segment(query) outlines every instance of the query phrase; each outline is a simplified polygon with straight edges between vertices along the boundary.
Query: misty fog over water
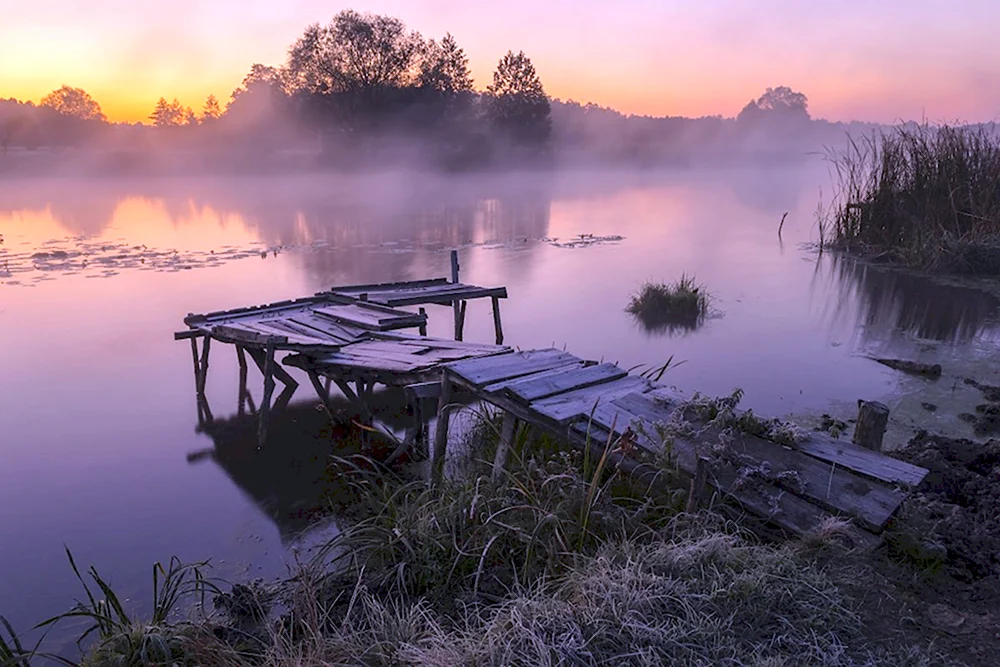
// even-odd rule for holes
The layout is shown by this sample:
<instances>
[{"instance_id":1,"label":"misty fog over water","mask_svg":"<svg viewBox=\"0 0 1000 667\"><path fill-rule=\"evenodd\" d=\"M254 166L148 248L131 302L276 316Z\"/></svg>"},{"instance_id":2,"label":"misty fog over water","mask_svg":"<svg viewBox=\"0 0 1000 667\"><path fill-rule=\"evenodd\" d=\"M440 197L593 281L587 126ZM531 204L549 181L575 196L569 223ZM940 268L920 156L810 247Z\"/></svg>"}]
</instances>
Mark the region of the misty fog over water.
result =
<instances>
[{"instance_id":1,"label":"misty fog over water","mask_svg":"<svg viewBox=\"0 0 1000 667\"><path fill-rule=\"evenodd\" d=\"M186 561L211 557L224 577L280 574L301 520L268 500L272 479L293 472L187 461L187 454L212 447L211 437L198 431L190 348L171 339L185 315L314 294L336 284L396 281L448 276L448 250L458 248L464 282L507 286L510 298L501 304L507 343L522 348L564 346L578 356L615 362L625 368L683 361L663 378L683 391L722 394L741 386L748 407L768 416L843 411L859 398L891 401L900 392L899 375L866 359L867 355L979 357L983 343L998 337L997 301L986 293L858 264L804 247L817 239L815 212L830 179L819 159L799 166L448 177L399 172L361 177L333 175L190 179L20 179L0 185L0 326L6 332L0 358L6 392L0 427L5 446L0 475L0 535L19 548L0 550L0 571L20 573L0 580L0 600L15 626L26 627L71 605L74 587L61 545L69 545L80 563L96 563L127 596L145 596L150 563L177 555ZM645 280L671 280L691 274L711 293L713 314L696 330L647 332L624 311L629 297ZM206 392L217 419L236 412L237 365L230 348L215 347ZM465 340L491 342L494 328L487 304L470 303ZM449 309L430 307L430 335L450 335ZM313 401L311 388L304 382L294 401ZM259 376L251 374L251 388L260 396ZM777 227L787 211L780 242Z\"/></svg>"}]
</instances>

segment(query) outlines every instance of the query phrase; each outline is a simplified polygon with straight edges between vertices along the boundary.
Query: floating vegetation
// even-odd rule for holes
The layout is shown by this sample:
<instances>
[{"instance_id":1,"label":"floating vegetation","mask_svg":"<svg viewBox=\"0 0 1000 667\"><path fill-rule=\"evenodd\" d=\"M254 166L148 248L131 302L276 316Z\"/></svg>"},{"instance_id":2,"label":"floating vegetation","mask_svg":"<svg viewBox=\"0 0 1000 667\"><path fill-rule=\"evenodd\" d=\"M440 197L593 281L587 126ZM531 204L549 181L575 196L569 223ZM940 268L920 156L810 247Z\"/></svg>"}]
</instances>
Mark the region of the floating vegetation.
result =
<instances>
[{"instance_id":1,"label":"floating vegetation","mask_svg":"<svg viewBox=\"0 0 1000 667\"><path fill-rule=\"evenodd\" d=\"M696 329L704 322L709 310L709 297L704 288L696 283L693 277L683 275L676 283L648 282L644 283L636 294L632 295L626 308L646 330L658 332L690 331Z\"/></svg>"}]
</instances>

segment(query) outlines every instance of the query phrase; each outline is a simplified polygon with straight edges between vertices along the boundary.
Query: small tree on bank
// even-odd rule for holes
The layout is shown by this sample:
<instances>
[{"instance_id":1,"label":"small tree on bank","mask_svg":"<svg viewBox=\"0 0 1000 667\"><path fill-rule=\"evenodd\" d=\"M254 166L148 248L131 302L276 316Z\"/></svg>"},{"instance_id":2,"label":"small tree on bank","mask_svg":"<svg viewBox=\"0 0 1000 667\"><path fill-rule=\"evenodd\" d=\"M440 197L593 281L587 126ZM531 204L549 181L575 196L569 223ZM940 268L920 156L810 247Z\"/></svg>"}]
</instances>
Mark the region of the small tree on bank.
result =
<instances>
[{"instance_id":1,"label":"small tree on bank","mask_svg":"<svg viewBox=\"0 0 1000 667\"><path fill-rule=\"evenodd\" d=\"M488 118L492 127L509 138L514 145L529 146L540 146L547 143L551 134L551 105L533 65L523 51L515 54L510 50L500 61L494 75L492 85L488 86L486 98Z\"/></svg>"}]
</instances>

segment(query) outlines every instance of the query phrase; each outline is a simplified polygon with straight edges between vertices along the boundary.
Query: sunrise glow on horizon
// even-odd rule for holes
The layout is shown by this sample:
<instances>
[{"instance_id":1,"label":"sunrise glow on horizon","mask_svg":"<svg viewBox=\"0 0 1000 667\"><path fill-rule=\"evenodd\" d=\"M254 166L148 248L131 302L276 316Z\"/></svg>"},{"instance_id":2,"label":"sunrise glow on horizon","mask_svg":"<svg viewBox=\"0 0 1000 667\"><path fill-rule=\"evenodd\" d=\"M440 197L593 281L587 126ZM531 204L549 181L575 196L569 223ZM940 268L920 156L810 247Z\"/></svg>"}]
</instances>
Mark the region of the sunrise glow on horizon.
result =
<instances>
[{"instance_id":1,"label":"sunrise glow on horizon","mask_svg":"<svg viewBox=\"0 0 1000 667\"><path fill-rule=\"evenodd\" d=\"M477 88L486 88L497 60L509 49L525 51L534 62L550 96L596 103L628 113L662 116L733 115L768 86L787 85L808 95L812 114L818 118L890 122L901 119L988 121L1000 117L1000 63L993 33L1000 20L1000 2L966 0L960 10L932 0L840 1L763 0L752 3L739 0L623 0L613 5L595 0L513 0L503 3L444 0L357 0L340 4L317 0L171 1L93 0L54 0L4 9L0 33L0 97L35 101L62 84L84 88L98 101L111 121L145 121L159 97L174 98L198 110L210 93L225 103L254 62L280 66L288 47L309 23L327 21L344 8L394 15L425 36L438 38L451 31L467 53Z\"/></svg>"}]
</instances>

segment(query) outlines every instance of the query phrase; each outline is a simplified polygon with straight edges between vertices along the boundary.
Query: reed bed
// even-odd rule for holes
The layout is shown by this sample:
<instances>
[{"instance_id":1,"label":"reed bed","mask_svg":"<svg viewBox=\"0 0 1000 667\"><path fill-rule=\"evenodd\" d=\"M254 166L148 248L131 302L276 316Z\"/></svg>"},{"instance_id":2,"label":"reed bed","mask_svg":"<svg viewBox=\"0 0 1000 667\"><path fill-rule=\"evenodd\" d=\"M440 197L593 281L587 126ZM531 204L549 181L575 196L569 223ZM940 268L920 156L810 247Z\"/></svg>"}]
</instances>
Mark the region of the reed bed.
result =
<instances>
[{"instance_id":1,"label":"reed bed","mask_svg":"<svg viewBox=\"0 0 1000 667\"><path fill-rule=\"evenodd\" d=\"M673 283L648 281L641 286L637 293L631 296L626 311L633 315L640 324L649 331L662 331L693 330L702 324L709 311L709 298L703 286L699 285L692 276L682 275L680 279Z\"/></svg>"},{"instance_id":2,"label":"reed bed","mask_svg":"<svg viewBox=\"0 0 1000 667\"><path fill-rule=\"evenodd\" d=\"M860 139L852 139L845 150L829 152L835 183L834 205L820 217L821 243L867 258L935 272L981 275L1000 275L1000 134L995 126L940 127L904 125Z\"/></svg>"}]
</instances>

